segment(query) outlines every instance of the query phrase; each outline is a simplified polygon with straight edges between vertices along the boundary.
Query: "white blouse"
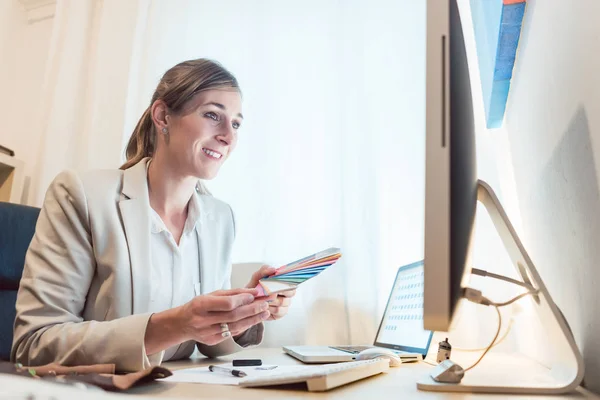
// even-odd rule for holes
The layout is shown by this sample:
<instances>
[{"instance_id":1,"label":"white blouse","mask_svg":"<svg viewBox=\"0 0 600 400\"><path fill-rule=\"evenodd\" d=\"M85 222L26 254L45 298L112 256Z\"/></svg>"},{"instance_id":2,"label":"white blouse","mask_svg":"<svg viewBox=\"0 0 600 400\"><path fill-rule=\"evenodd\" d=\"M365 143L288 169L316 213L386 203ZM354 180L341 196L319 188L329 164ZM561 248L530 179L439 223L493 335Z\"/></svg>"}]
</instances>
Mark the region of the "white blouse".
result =
<instances>
[{"instance_id":1,"label":"white blouse","mask_svg":"<svg viewBox=\"0 0 600 400\"><path fill-rule=\"evenodd\" d=\"M173 236L155 210L151 209L151 238L150 242L151 250L151 291L149 312L157 313L172 308L180 306L188 302L196 295L201 295L194 289L200 287L200 262L198 240L195 226L200 220L200 205L197 196L192 196L188 208L188 214L179 245L175 241ZM163 361L169 360L178 349L179 345L167 349L163 357Z\"/></svg>"}]
</instances>

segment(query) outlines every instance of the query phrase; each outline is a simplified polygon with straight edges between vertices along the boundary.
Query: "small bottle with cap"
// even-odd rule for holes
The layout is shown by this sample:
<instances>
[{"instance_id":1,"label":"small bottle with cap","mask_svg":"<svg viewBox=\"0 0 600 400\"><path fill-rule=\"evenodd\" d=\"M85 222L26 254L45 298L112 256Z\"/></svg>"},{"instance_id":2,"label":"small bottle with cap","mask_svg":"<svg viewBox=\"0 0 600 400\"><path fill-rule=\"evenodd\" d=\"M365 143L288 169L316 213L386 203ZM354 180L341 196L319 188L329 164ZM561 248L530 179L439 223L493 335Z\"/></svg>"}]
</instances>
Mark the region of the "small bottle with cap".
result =
<instances>
[{"instance_id":1,"label":"small bottle with cap","mask_svg":"<svg viewBox=\"0 0 600 400\"><path fill-rule=\"evenodd\" d=\"M450 359L452 347L448 341L448 337L443 341L439 342L439 344L437 356L437 362L440 363L446 360Z\"/></svg>"}]
</instances>

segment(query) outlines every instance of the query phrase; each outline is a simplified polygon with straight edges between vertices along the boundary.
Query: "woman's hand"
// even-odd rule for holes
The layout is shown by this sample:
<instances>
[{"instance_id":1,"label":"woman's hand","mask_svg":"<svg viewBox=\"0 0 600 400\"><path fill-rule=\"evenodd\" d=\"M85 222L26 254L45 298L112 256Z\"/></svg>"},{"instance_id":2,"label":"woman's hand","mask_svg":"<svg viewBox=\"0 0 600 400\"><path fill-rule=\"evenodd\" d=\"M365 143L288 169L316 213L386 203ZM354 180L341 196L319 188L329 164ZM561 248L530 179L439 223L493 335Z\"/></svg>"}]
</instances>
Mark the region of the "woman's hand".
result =
<instances>
[{"instance_id":1,"label":"woman's hand","mask_svg":"<svg viewBox=\"0 0 600 400\"><path fill-rule=\"evenodd\" d=\"M292 298L296 293L295 289L272 295L267 298L269 302L269 309L270 315L267 320L276 320L281 318L287 314ZM275 273L277 269L264 264L260 269L253 274L250 281L246 287L249 288L255 288L258 284L260 279L271 275Z\"/></svg>"},{"instance_id":2,"label":"woman's hand","mask_svg":"<svg viewBox=\"0 0 600 400\"><path fill-rule=\"evenodd\" d=\"M287 314L291 301L292 297L296 295L296 289L285 291L286 292L281 292L273 296L269 297L273 299L269 304L269 311L270 315L267 320L277 320L281 318Z\"/></svg>"},{"instance_id":3,"label":"woman's hand","mask_svg":"<svg viewBox=\"0 0 600 400\"><path fill-rule=\"evenodd\" d=\"M213 292L205 296L197 296L182 307L181 317L184 322L184 331L188 338L209 345L219 344L229 336L236 336L244 332L251 327L269 318L268 305L264 300L255 301L254 297L259 293L253 289L235 289L233 290L224 290ZM223 330L221 324L227 324L229 335L223 335Z\"/></svg>"},{"instance_id":4,"label":"woman's hand","mask_svg":"<svg viewBox=\"0 0 600 400\"><path fill-rule=\"evenodd\" d=\"M208 345L215 345L225 340L231 336L237 336L253 326L269 318L268 304L265 299L255 300L259 292L255 289L235 289L216 291L208 294L195 297L190 301L182 306L151 315L146 330L145 338L146 354L153 354L179 343L192 340Z\"/></svg>"}]
</instances>

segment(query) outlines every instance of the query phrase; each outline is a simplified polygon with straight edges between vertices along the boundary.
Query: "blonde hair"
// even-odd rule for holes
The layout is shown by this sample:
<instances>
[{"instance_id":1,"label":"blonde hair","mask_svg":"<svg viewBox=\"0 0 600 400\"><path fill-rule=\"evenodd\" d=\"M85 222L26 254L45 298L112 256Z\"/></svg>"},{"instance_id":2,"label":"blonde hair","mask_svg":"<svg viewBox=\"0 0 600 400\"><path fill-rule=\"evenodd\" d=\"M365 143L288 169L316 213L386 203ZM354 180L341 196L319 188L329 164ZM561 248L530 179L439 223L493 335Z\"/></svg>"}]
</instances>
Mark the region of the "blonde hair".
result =
<instances>
[{"instance_id":1,"label":"blonde hair","mask_svg":"<svg viewBox=\"0 0 600 400\"><path fill-rule=\"evenodd\" d=\"M123 170L130 168L146 157L152 157L156 149L156 131L151 114L151 106L157 100L163 100L171 113L178 114L186 111L186 107L196 94L206 90L226 88L236 88L239 92L239 86L235 77L217 62L206 59L196 59L182 62L169 69L163 76L154 92L150 104L139 120L130 138L126 148L126 162L119 168ZM206 190L200 183L200 191Z\"/></svg>"}]
</instances>

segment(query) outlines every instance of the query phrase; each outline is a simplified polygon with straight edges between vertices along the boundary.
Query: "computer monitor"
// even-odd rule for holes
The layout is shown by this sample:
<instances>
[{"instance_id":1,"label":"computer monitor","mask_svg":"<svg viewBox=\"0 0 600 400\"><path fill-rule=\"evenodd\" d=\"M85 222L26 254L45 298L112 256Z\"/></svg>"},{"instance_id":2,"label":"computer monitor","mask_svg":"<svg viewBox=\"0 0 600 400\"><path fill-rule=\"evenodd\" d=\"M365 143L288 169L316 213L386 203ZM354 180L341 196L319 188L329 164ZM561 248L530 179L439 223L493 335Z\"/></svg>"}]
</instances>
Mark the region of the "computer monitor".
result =
<instances>
[{"instance_id":1,"label":"computer monitor","mask_svg":"<svg viewBox=\"0 0 600 400\"><path fill-rule=\"evenodd\" d=\"M538 355L525 347L526 358L513 357L513 368L502 369L494 368L481 370L472 375L470 370L459 384L450 384L435 380L436 372L417 384L420 390L504 393L557 394L572 391L581 383L584 375L583 358L566 320L553 300L534 264L525 249L494 191L487 183L477 180L475 135L469 71L461 21L456 0L427 0L426 101L426 162L424 248L424 291L423 328L434 331L450 331L458 305L471 272L486 276L486 272L470 268L470 247L478 200L484 205L520 278L519 283L528 288L530 311L529 320L537 319L544 332L550 352L544 351L543 360L537 360ZM518 367L529 365L526 373L518 373ZM477 303L486 294L471 299Z\"/></svg>"},{"instance_id":2,"label":"computer monitor","mask_svg":"<svg viewBox=\"0 0 600 400\"><path fill-rule=\"evenodd\" d=\"M426 115L426 169L424 261L425 269L424 328L436 331L448 331L460 297L462 283L469 271L469 250L474 222L477 199L477 183L474 123L470 79L462 28L456 0L428 0L427 10Z\"/></svg>"}]
</instances>

